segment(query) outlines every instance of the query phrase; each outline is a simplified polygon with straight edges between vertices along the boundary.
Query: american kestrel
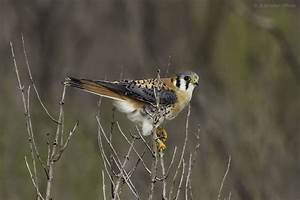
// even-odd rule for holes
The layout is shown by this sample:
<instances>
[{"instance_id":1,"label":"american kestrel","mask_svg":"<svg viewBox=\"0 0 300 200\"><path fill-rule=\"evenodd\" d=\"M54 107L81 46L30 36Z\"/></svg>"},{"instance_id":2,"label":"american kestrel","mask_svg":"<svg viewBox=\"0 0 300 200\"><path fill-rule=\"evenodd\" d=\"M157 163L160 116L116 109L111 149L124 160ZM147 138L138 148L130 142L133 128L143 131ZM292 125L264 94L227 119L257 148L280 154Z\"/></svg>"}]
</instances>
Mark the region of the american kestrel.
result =
<instances>
[{"instance_id":1,"label":"american kestrel","mask_svg":"<svg viewBox=\"0 0 300 200\"><path fill-rule=\"evenodd\" d=\"M142 133L146 136L151 134L154 127L159 127L164 120L164 119L171 120L173 119L187 106L191 99L194 88L198 85L199 77L195 72L181 72L170 78L153 79L133 80L110 81L102 80L97 80L79 79L71 77L66 78L65 84L69 86L75 87L94 94L112 99L116 108L121 112L126 113L128 118L142 128ZM166 132L161 128L158 129L163 131L163 137L158 146L161 151L166 147L161 141L165 141L166 137ZM154 116L159 110L162 113L157 122ZM160 106L156 106L158 102Z\"/></svg>"}]
</instances>

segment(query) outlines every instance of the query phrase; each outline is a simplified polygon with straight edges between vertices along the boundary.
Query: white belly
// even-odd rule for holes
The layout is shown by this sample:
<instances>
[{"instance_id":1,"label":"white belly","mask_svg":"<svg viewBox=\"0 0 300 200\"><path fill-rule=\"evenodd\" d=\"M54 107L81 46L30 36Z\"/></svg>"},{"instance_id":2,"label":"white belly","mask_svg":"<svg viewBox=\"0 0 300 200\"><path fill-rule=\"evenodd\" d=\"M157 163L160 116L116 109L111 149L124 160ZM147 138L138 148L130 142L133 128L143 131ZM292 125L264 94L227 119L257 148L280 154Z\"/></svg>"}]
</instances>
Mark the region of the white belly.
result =
<instances>
[{"instance_id":1,"label":"white belly","mask_svg":"<svg viewBox=\"0 0 300 200\"><path fill-rule=\"evenodd\" d=\"M143 112L143 108L136 108L132 103L125 101L114 101L114 105L119 111L127 114L128 119L142 127L142 131L143 135L147 136L151 134L153 129L153 123L152 119Z\"/></svg>"}]
</instances>

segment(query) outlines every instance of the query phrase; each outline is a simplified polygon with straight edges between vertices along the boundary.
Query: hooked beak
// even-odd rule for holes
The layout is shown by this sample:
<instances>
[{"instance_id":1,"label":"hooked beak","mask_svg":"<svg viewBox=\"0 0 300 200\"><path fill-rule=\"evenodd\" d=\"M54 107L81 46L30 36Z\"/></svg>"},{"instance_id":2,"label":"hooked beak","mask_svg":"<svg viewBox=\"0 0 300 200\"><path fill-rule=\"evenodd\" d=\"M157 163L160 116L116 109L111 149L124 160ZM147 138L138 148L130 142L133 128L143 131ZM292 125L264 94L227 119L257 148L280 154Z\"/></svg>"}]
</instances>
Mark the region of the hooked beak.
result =
<instances>
[{"instance_id":1,"label":"hooked beak","mask_svg":"<svg viewBox=\"0 0 300 200\"><path fill-rule=\"evenodd\" d=\"M195 77L192 77L191 83L192 83L197 86L199 85L198 81L199 83L199 78L197 76L193 76Z\"/></svg>"}]
</instances>

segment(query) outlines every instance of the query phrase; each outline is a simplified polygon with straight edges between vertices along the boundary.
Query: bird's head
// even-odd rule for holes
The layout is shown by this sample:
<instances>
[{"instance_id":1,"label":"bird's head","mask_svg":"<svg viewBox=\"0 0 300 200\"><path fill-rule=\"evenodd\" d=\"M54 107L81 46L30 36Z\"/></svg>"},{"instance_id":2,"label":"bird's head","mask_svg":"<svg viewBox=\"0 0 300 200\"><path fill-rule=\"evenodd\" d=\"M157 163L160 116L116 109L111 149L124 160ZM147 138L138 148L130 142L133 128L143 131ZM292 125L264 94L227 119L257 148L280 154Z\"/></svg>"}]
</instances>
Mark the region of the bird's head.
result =
<instances>
[{"instance_id":1,"label":"bird's head","mask_svg":"<svg viewBox=\"0 0 300 200\"><path fill-rule=\"evenodd\" d=\"M199 77L196 73L188 71L186 72L181 72L176 74L176 76L173 80L174 85L179 89L185 91L187 91L192 92L194 88L198 85Z\"/></svg>"}]
</instances>

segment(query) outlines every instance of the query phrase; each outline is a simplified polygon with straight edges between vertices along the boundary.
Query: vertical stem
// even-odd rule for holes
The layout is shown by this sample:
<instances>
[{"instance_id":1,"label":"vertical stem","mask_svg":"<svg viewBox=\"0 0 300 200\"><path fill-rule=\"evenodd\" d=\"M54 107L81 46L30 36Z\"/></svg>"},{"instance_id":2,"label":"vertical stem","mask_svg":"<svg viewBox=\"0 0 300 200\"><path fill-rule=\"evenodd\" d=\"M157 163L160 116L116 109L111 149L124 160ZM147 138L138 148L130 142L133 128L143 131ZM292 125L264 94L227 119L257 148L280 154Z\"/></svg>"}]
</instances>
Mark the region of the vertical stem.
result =
<instances>
[{"instance_id":1,"label":"vertical stem","mask_svg":"<svg viewBox=\"0 0 300 200\"><path fill-rule=\"evenodd\" d=\"M157 140L156 129L153 130L152 139L152 150L154 154L151 167L151 182L149 195L148 200L152 200L153 198L154 188L156 180L157 172L157 163L158 161L157 156L158 154L157 149L156 138Z\"/></svg>"},{"instance_id":2,"label":"vertical stem","mask_svg":"<svg viewBox=\"0 0 300 200\"><path fill-rule=\"evenodd\" d=\"M60 109L57 128L55 138L55 140L52 146L51 156L48 158L50 159L48 163L49 163L49 176L47 181L46 192L46 200L50 200L51 198L51 192L54 175L54 170L55 158L54 158L57 152L58 148L58 143L60 132L61 127L62 125L63 107L65 95L66 89L66 85L64 85L63 90L63 91L60 103Z\"/></svg>"},{"instance_id":3,"label":"vertical stem","mask_svg":"<svg viewBox=\"0 0 300 200\"><path fill-rule=\"evenodd\" d=\"M163 179L162 182L163 186L162 195L162 199L165 200L167 199L166 194L166 189L167 185L166 180L166 173L164 161L164 154L165 153L161 152L158 154L160 155L160 159L162 174Z\"/></svg>"}]
</instances>

